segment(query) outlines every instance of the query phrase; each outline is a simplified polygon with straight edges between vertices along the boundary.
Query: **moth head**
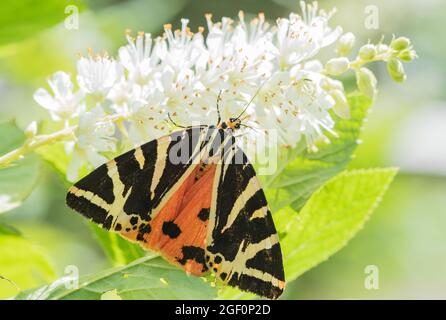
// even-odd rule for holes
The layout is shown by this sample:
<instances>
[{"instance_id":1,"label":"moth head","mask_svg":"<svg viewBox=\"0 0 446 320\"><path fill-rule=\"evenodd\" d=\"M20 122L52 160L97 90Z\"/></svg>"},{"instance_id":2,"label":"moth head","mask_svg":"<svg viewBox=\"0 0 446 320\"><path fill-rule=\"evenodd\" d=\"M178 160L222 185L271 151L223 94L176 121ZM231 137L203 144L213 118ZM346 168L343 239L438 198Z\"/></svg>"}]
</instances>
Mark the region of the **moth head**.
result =
<instances>
[{"instance_id":1,"label":"moth head","mask_svg":"<svg viewBox=\"0 0 446 320\"><path fill-rule=\"evenodd\" d=\"M241 123L241 119L237 118L231 118L227 121L222 123L221 127L224 129L228 128L233 130L240 129Z\"/></svg>"}]
</instances>

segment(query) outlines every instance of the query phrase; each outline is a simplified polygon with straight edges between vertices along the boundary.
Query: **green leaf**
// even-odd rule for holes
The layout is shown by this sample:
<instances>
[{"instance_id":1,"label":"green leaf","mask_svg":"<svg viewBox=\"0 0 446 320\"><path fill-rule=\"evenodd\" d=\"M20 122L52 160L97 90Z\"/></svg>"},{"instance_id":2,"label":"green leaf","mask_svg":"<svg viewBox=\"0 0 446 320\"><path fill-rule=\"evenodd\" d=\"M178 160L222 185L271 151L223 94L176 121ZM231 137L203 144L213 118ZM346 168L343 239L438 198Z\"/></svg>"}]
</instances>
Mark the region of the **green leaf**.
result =
<instances>
[{"instance_id":1,"label":"green leaf","mask_svg":"<svg viewBox=\"0 0 446 320\"><path fill-rule=\"evenodd\" d=\"M0 224L0 235L10 235L21 236L21 232L12 226L4 224Z\"/></svg>"},{"instance_id":2,"label":"green leaf","mask_svg":"<svg viewBox=\"0 0 446 320\"><path fill-rule=\"evenodd\" d=\"M44 252L38 247L34 245L29 241L14 234L1 232L0 235L0 299L2 299L15 295L19 289L26 289L38 286L53 281L55 277L55 273Z\"/></svg>"},{"instance_id":3,"label":"green leaf","mask_svg":"<svg viewBox=\"0 0 446 320\"><path fill-rule=\"evenodd\" d=\"M123 238L116 233L107 231L98 226L91 222L89 224L94 234L101 245L106 254L113 264L115 266L120 266L125 265L133 261L146 255L146 251L137 244L131 242Z\"/></svg>"},{"instance_id":4,"label":"green leaf","mask_svg":"<svg viewBox=\"0 0 446 320\"><path fill-rule=\"evenodd\" d=\"M40 161L36 155L30 155L16 162L12 165L6 168L0 168L0 213L8 211L20 206L23 200L30 194L37 182L40 172ZM2 138L2 143L0 146L0 156L20 146L25 141L25 137L22 131L21 132L13 122L0 123L0 135Z\"/></svg>"},{"instance_id":5,"label":"green leaf","mask_svg":"<svg viewBox=\"0 0 446 320\"><path fill-rule=\"evenodd\" d=\"M65 175L67 170L70 159L68 155L66 154L63 143L58 142L51 144L42 146L36 150L36 153L40 155L42 159L48 162L55 170L61 174L65 180Z\"/></svg>"},{"instance_id":6,"label":"green leaf","mask_svg":"<svg viewBox=\"0 0 446 320\"><path fill-rule=\"evenodd\" d=\"M153 299L214 299L217 291L208 284L201 278L189 275L183 271L168 263L162 258L158 256L148 256L133 262L127 266L110 269L91 276L86 276L80 279L78 288L74 289L66 289L67 280L63 278L48 286L38 289L30 290L21 293L14 298L18 299L54 299L58 300L73 299L85 299L94 300L113 298L146 300Z\"/></svg>"},{"instance_id":7,"label":"green leaf","mask_svg":"<svg viewBox=\"0 0 446 320\"><path fill-rule=\"evenodd\" d=\"M8 122L0 123L0 135L2 138L2 142L0 145L0 156L16 148L22 144L25 140L25 136L23 132L19 129L17 127L13 121Z\"/></svg>"},{"instance_id":8,"label":"green leaf","mask_svg":"<svg viewBox=\"0 0 446 320\"><path fill-rule=\"evenodd\" d=\"M220 288L219 287L218 295L218 299L221 300L249 300L258 299L259 297L252 293L247 292L239 290L238 288L228 286L224 286Z\"/></svg>"},{"instance_id":9,"label":"green leaf","mask_svg":"<svg viewBox=\"0 0 446 320\"><path fill-rule=\"evenodd\" d=\"M395 168L381 169L355 170L341 173L327 183L323 187L313 194L299 214L289 209L283 210L276 215L276 221L281 221L280 230L284 236L281 240L281 245L284 258L285 273L287 281L291 281L321 262L325 260L344 246L362 227L383 196L397 172Z\"/></svg>"},{"instance_id":10,"label":"green leaf","mask_svg":"<svg viewBox=\"0 0 446 320\"><path fill-rule=\"evenodd\" d=\"M65 8L69 5L75 5L81 12L85 7L81 1L77 0L68 2L57 0L47 0L43 1L27 0L20 1L3 1L1 6L0 15L0 46L20 41L30 37L41 31L54 25L62 21L69 15L65 13Z\"/></svg>"},{"instance_id":11,"label":"green leaf","mask_svg":"<svg viewBox=\"0 0 446 320\"><path fill-rule=\"evenodd\" d=\"M333 137L330 144L322 144L318 145L319 151L314 153L306 150L302 142L298 147L281 154L278 161L279 165L277 172L272 176L266 178L263 184L265 188L269 204L273 212L276 212L283 207L290 206L297 211L300 210L312 193L322 185L329 179L345 169L347 165L351 160L353 154L358 144L359 137L364 120L371 105L372 101L368 98L357 93L349 95L348 100L351 112L351 118L347 120L338 119L334 130L338 134L337 138Z\"/></svg>"}]
</instances>

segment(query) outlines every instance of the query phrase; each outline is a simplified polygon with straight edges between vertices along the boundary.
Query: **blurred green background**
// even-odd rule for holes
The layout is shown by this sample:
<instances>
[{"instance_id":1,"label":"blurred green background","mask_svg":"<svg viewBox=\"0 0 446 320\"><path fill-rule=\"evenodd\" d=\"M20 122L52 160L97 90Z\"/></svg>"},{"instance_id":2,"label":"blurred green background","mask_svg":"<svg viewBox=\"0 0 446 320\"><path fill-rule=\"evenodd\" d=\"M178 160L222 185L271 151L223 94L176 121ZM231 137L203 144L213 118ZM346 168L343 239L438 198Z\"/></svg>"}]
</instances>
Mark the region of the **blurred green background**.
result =
<instances>
[{"instance_id":1,"label":"blurred green background","mask_svg":"<svg viewBox=\"0 0 446 320\"><path fill-rule=\"evenodd\" d=\"M445 69L446 43L444 37L446 2L439 0L350 1L344 0L319 1L321 7L328 10L335 6L338 10L332 21L333 25L338 24L357 35L357 43L366 43L368 39L377 42L383 33L389 40L392 34L406 36L411 39L420 58L407 66L408 81L402 85L396 84L388 78L384 65L373 66L379 81L379 95L362 136L363 141L351 166L355 168L385 166L399 166L401 170L390 190L363 230L342 250L289 285L283 297L287 299L429 299L446 299L446 90L446 76ZM216 20L222 16L236 17L238 10L243 9L247 15L262 11L273 21L278 17L288 15L290 11L299 12L299 2L286 0L154 0L29 1L3 2L0 7L0 123L14 119L20 128L35 120L43 123L49 116L32 100L33 93L39 86L45 86L47 76L58 70L75 71L76 55L90 47L98 51L106 50L114 56L118 47L126 43L123 31L127 28L159 34L164 23L172 22L176 27L181 17L190 18L192 30L205 23L204 13L212 12ZM35 246L38 253L49 256L58 277L63 275L65 266L73 264L78 266L82 275L108 267L109 263L91 233L84 219L67 208L64 199L66 186L62 178L53 172L48 165L43 164L37 187L21 207L0 215L0 222L18 228ZM64 12L67 5L76 5L80 12L78 30L67 30L62 21L69 15ZM365 268L370 265L377 266L379 271L379 289L368 290L365 286ZM374 5L379 11L379 29L369 30L364 26L367 5ZM16 289L8 282L0 281L0 298L13 295ZM25 286L36 286L45 283L46 278L33 277L31 269L29 278L22 281Z\"/></svg>"}]
</instances>

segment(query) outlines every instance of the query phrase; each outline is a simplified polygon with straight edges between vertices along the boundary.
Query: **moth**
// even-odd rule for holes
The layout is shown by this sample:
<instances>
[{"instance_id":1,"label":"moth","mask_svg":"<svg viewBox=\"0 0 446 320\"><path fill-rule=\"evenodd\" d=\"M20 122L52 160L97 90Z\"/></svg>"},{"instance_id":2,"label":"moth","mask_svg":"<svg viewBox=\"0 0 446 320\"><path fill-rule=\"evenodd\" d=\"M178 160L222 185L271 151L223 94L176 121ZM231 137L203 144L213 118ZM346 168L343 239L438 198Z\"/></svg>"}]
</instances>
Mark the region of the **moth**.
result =
<instances>
[{"instance_id":1,"label":"moth","mask_svg":"<svg viewBox=\"0 0 446 320\"><path fill-rule=\"evenodd\" d=\"M167 260L189 273L199 277L211 271L225 284L271 299L277 299L283 291L285 284L282 256L279 240L265 196L253 167L242 150L236 144L235 132L243 126L241 117L246 109L236 118L222 122L217 99L218 125L181 127L181 130L146 143L107 162L76 183L69 189L66 199L67 205L106 229L118 233L123 237L139 244L144 248L158 252Z\"/></svg>"}]
</instances>

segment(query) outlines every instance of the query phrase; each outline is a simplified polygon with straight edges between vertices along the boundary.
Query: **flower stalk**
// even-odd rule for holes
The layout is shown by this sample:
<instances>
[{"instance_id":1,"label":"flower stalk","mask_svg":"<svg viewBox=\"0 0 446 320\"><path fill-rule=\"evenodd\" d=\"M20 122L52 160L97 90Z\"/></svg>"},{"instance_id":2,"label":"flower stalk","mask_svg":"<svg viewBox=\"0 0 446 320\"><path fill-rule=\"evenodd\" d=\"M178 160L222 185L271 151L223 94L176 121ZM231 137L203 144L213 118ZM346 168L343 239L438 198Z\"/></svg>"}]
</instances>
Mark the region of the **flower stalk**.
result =
<instances>
[{"instance_id":1,"label":"flower stalk","mask_svg":"<svg viewBox=\"0 0 446 320\"><path fill-rule=\"evenodd\" d=\"M4 168L9 166L15 161L22 159L26 155L35 151L39 148L45 146L50 145L54 143L59 142L66 140L71 140L76 139L75 133L79 126L77 125L72 125L58 131L48 134L35 135L27 138L23 145L1 156L0 157L0 168ZM122 123L125 118L120 115L111 115L102 119L97 123L100 127L101 123L106 123L110 121L118 123Z\"/></svg>"},{"instance_id":2,"label":"flower stalk","mask_svg":"<svg viewBox=\"0 0 446 320\"><path fill-rule=\"evenodd\" d=\"M0 157L0 169L8 166L15 161L20 159L29 153L33 152L39 148L43 146L58 142L73 136L73 133L77 126L71 126L50 134L38 135L29 138L25 141L23 145L18 148L11 151L1 156Z\"/></svg>"}]
</instances>

